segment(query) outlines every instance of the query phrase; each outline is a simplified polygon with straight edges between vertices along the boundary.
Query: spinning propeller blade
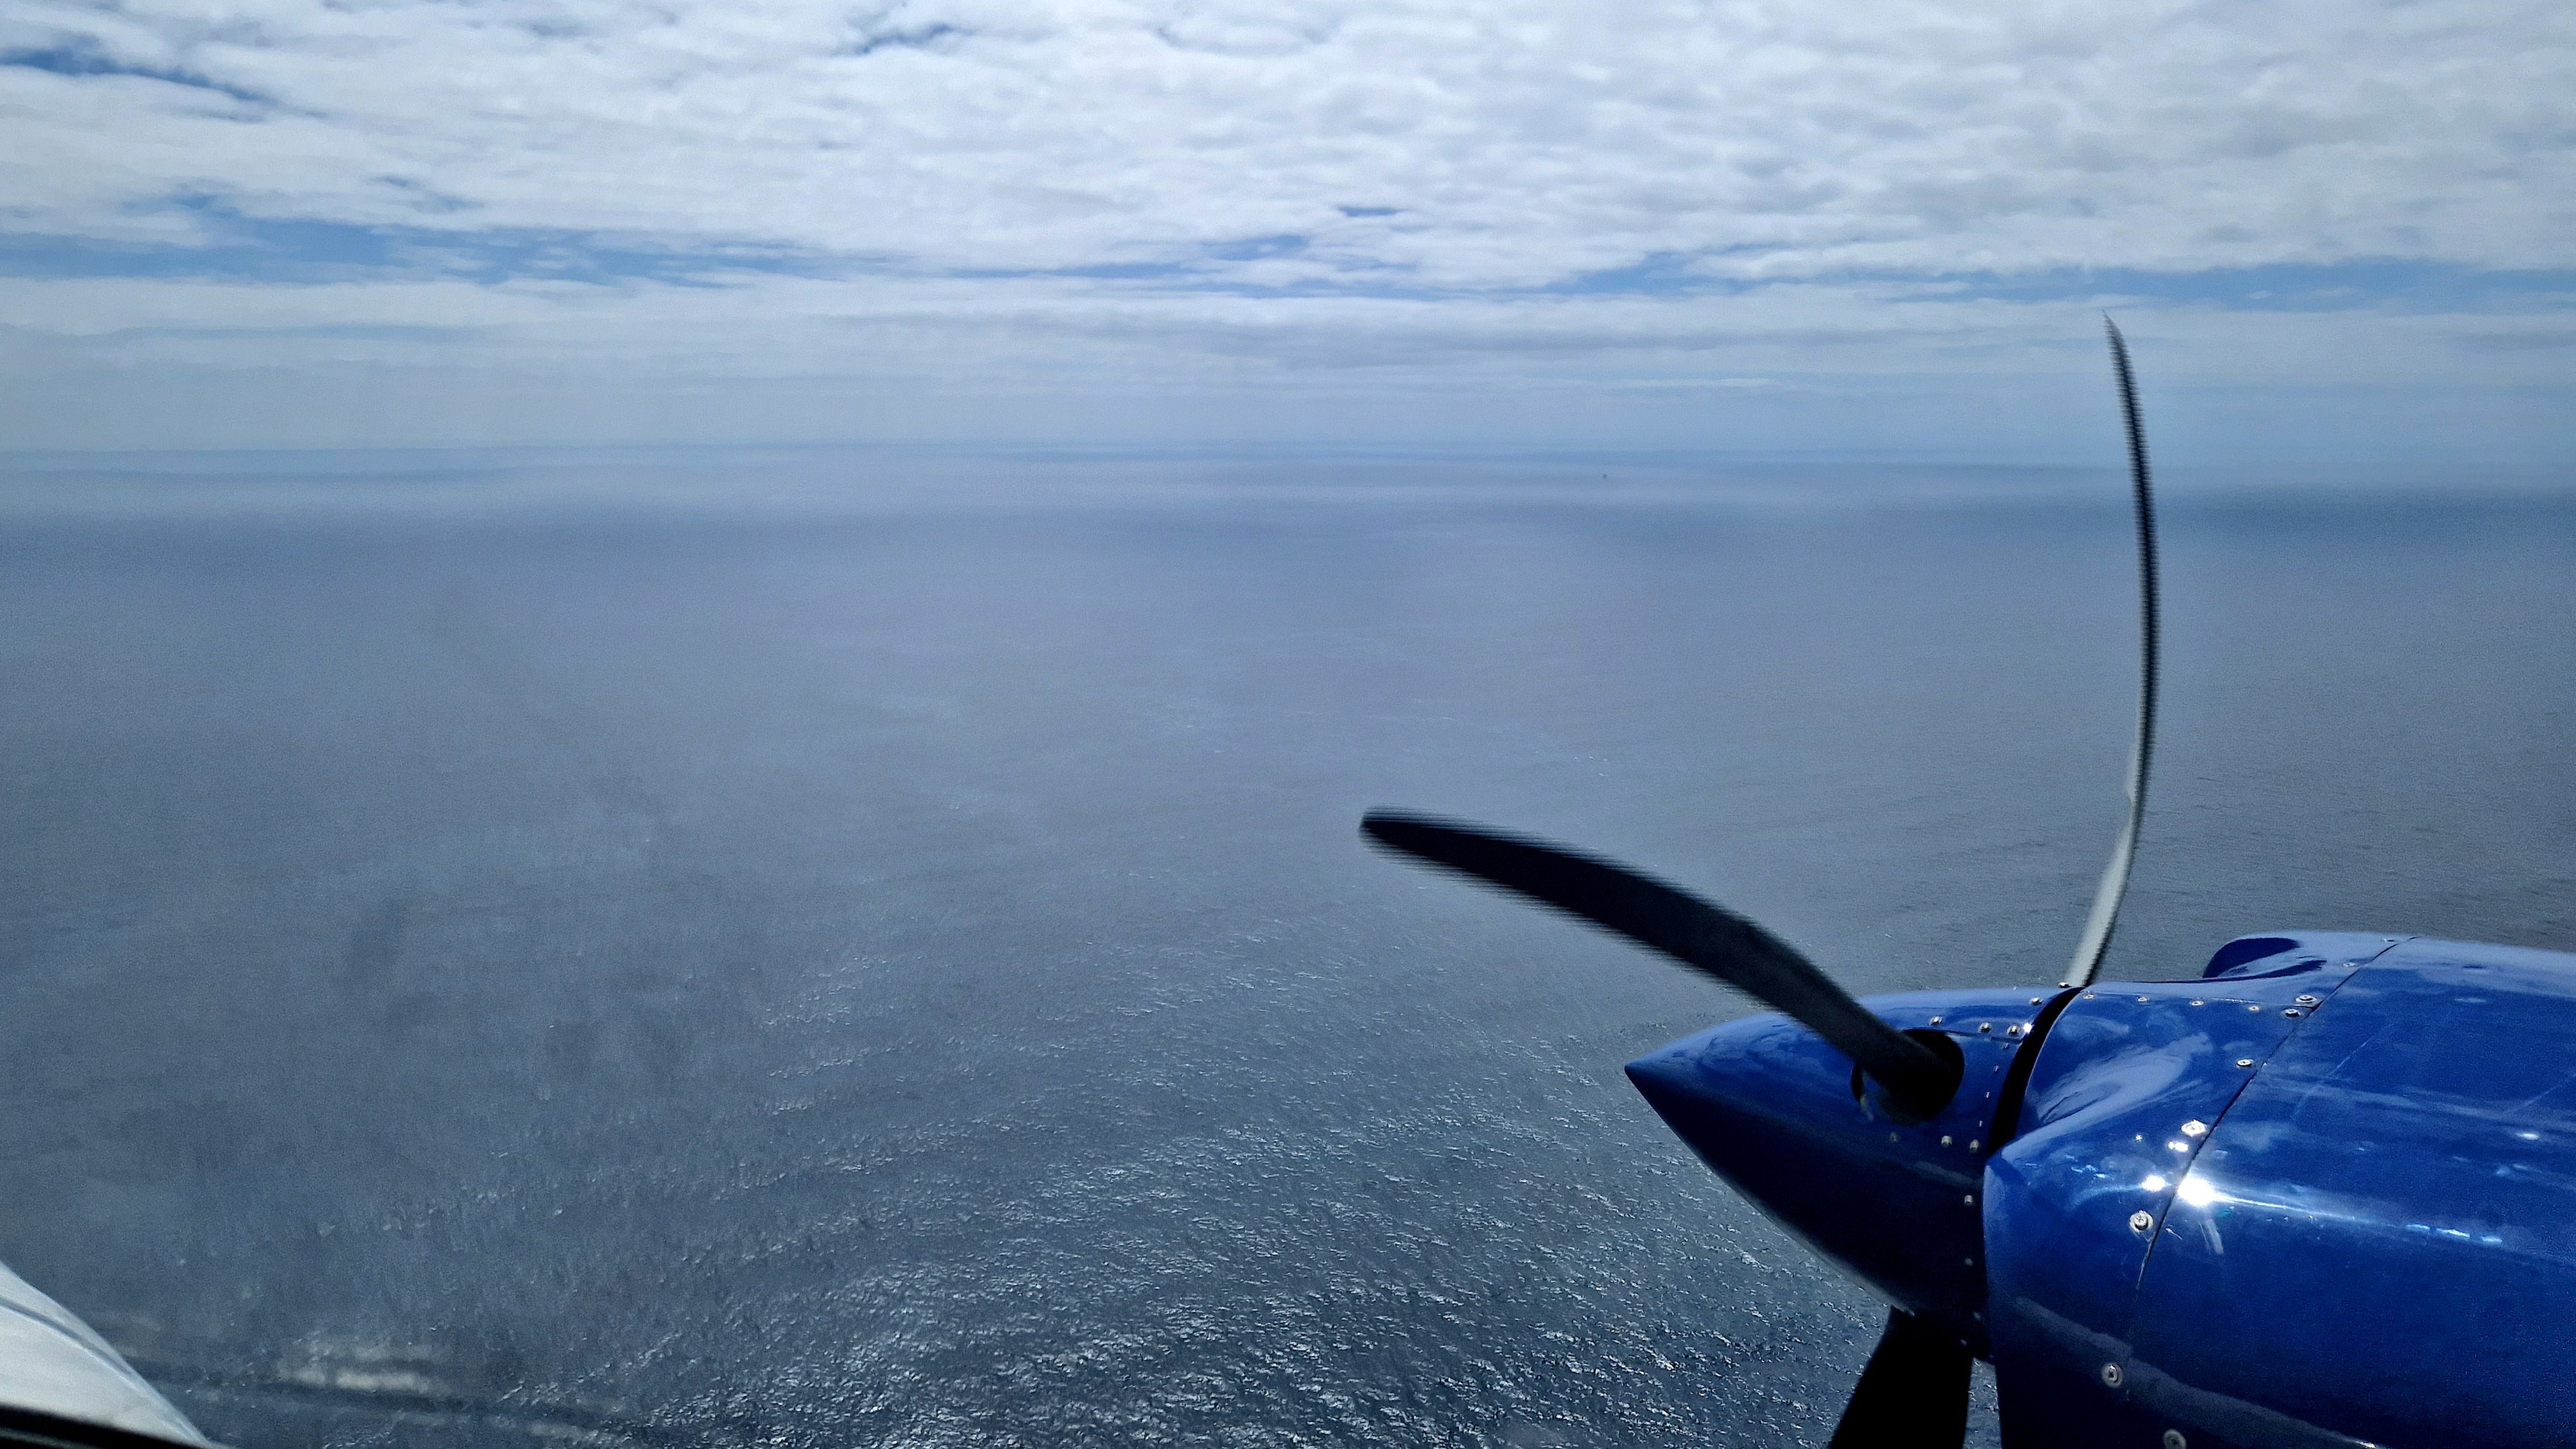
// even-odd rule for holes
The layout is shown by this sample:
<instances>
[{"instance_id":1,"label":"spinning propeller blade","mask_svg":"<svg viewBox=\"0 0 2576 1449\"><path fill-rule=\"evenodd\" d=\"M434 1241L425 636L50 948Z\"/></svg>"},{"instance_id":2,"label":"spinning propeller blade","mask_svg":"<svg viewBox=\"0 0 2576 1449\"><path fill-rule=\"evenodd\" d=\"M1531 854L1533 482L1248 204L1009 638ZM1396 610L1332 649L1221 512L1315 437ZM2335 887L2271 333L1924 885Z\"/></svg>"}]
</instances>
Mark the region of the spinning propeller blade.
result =
<instances>
[{"instance_id":1,"label":"spinning propeller blade","mask_svg":"<svg viewBox=\"0 0 2576 1449\"><path fill-rule=\"evenodd\" d=\"M1799 952L1749 920L1623 865L1541 841L1408 812L1377 810L1363 818L1363 833L1381 846L1527 897L1648 946L1719 982L1743 991L1810 1029L1876 1081L1888 1104L1933 1116L1959 1089L1961 1063L1891 1026L1843 990ZM1972 1359L1961 1339L1934 1318L1895 1308L1831 1441L1832 1449L1954 1449L1964 1442ZM2152 488L2135 385L2124 337L2106 315L2105 326L2124 414L2133 493L2141 596L2141 683L2136 737L2127 782L2129 810L2067 974L2067 986L2089 985L2098 973L2118 918L2142 825L2153 746L2159 671L2159 590Z\"/></svg>"},{"instance_id":2,"label":"spinning propeller blade","mask_svg":"<svg viewBox=\"0 0 2576 1449\"><path fill-rule=\"evenodd\" d=\"M1891 1309L1888 1323L1846 1407L1827 1449L1956 1449L1965 1439L1972 1361L1967 1349L1936 1326L1901 1310Z\"/></svg>"},{"instance_id":3,"label":"spinning propeller blade","mask_svg":"<svg viewBox=\"0 0 2576 1449\"><path fill-rule=\"evenodd\" d=\"M1363 818L1365 836L1381 845L1515 892L1618 933L1760 1000L1808 1027L1847 1055L1894 1097L1919 1112L1935 1111L1957 1087L1958 1067L1874 1016L1800 953L1750 921L1625 866L1543 842L1407 812L1378 810Z\"/></svg>"},{"instance_id":4,"label":"spinning propeller blade","mask_svg":"<svg viewBox=\"0 0 2576 1449\"><path fill-rule=\"evenodd\" d=\"M2129 814L2100 882L2082 934L2062 985L2091 985L2100 970L2126 890L2143 819L2153 744L2159 677L2159 585L2153 496L2144 435L2129 356L2122 333L2106 314L2104 321L2123 410L2132 483L2141 598L2141 675L2137 726L2127 783Z\"/></svg>"}]
</instances>

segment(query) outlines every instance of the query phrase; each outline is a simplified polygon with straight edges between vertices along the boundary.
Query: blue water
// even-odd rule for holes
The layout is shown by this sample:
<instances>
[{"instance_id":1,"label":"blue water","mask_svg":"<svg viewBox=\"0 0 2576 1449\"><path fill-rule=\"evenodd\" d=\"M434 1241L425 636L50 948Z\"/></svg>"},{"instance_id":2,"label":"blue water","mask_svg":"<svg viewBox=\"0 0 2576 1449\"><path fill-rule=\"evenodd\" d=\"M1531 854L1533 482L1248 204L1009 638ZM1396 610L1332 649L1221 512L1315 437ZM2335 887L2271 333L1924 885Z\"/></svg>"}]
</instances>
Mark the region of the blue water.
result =
<instances>
[{"instance_id":1,"label":"blue water","mask_svg":"<svg viewBox=\"0 0 2576 1449\"><path fill-rule=\"evenodd\" d=\"M2056 980L2119 818L2133 664L2126 522L2116 478L1600 469L1561 461L1281 465L801 457L658 468L648 462L28 474L0 486L0 1158L10 1183L0 1256L102 1328L214 1435L240 1445L1820 1444L1878 1328L1879 1310L1690 1161L1619 1077L1625 1059L1745 1006L1614 941L1365 853L1353 829L1365 806L1399 803L1510 824L1628 857L1756 915L1861 991ZM2167 734L2116 975L2182 975L2231 934L2298 924L2576 945L2576 504L2311 495L2170 506Z\"/></svg>"}]
</instances>

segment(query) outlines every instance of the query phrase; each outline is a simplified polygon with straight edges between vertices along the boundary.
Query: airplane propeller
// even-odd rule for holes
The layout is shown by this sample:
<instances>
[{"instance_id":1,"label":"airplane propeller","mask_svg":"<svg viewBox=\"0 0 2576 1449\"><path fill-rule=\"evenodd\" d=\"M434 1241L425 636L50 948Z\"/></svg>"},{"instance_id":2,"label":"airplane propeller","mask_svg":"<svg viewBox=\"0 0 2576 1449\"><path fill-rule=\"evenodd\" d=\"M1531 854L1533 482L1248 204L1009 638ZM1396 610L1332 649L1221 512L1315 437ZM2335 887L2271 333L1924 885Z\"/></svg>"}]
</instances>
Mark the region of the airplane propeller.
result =
<instances>
[{"instance_id":1,"label":"airplane propeller","mask_svg":"<svg viewBox=\"0 0 2576 1449\"><path fill-rule=\"evenodd\" d=\"M2132 480L2134 521L2139 561L2141 644L2140 694L2136 730L2127 782L2128 816L2101 881L2063 985L2084 987L2096 979L2109 944L2127 886L2143 819L2154 738L2159 682L2160 626L2159 574L2152 487L2144 434L2129 356L2122 333L2106 314L2104 322L2120 397Z\"/></svg>"},{"instance_id":2,"label":"airplane propeller","mask_svg":"<svg viewBox=\"0 0 2576 1449\"><path fill-rule=\"evenodd\" d=\"M1827 1449L1954 1449L1965 1441L1973 1361L1966 1348L1936 1325L1901 1309L1891 1309L1886 1327L1851 1396Z\"/></svg>"},{"instance_id":3,"label":"airplane propeller","mask_svg":"<svg viewBox=\"0 0 2576 1449\"><path fill-rule=\"evenodd\" d=\"M1363 835L1386 849L1512 892L1624 936L1752 997L1806 1027L1852 1061L1879 1088L1881 1107L1909 1121L1928 1118L1950 1101L1960 1083L1961 1065L1946 1037L1901 1033L1842 988L1797 950L1749 920L1631 867L1537 839L1408 811L1379 809L1363 817ZM1891 1307L1889 1319L1830 1442L1833 1449L1952 1449L1964 1442L1972 1356L1954 1332L1928 1316ZM2127 779L2128 812L2063 985L2086 986L2100 970L2127 886L2143 816L2154 735L2159 661L2159 603L2152 489L2135 386L2125 340L2107 315L2104 320L2123 410L2131 475L2141 586L2141 687L2137 728ZM1887 1232L1903 1233L1908 1224L1888 1223Z\"/></svg>"},{"instance_id":4,"label":"airplane propeller","mask_svg":"<svg viewBox=\"0 0 2576 1449\"><path fill-rule=\"evenodd\" d=\"M1502 887L1620 934L1761 1001L1807 1026L1847 1055L1902 1105L1926 1117L1947 1101L1958 1085L1959 1066L1880 1020L1794 948L1749 920L1626 866L1550 843L1409 812L1376 809L1363 817L1362 830L1373 842L1463 875Z\"/></svg>"}]
</instances>

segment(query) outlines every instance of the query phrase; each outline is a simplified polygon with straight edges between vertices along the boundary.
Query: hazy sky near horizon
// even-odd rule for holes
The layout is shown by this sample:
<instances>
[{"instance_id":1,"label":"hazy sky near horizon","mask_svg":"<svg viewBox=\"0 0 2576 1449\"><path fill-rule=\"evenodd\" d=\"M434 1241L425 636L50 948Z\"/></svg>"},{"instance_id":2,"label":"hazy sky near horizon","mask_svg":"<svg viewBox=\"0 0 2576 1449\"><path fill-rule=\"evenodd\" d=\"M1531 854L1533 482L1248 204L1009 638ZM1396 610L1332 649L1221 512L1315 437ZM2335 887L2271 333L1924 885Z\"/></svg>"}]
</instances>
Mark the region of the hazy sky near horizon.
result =
<instances>
[{"instance_id":1,"label":"hazy sky near horizon","mask_svg":"<svg viewBox=\"0 0 2576 1449\"><path fill-rule=\"evenodd\" d=\"M2094 313L2113 308L2137 341L2165 438L2196 461L2400 453L2546 471L2576 456L2576 11L2559 0L2283 0L2279 3L1523 3L1519 0L934 0L775 4L692 0L15 0L0 20L0 448L546 442L909 440L1917 449L2017 457L2086 457L2110 436Z\"/></svg>"}]
</instances>

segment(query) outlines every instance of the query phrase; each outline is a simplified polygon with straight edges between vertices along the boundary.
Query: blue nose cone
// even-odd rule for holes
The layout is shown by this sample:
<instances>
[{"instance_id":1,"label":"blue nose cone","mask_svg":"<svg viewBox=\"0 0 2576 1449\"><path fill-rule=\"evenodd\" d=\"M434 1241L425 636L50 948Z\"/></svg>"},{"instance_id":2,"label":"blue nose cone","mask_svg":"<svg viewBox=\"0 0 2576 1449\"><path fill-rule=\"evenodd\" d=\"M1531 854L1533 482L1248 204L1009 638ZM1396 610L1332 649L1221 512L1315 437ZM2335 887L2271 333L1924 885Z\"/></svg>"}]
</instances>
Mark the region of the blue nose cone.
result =
<instances>
[{"instance_id":1,"label":"blue nose cone","mask_svg":"<svg viewBox=\"0 0 2576 1449\"><path fill-rule=\"evenodd\" d=\"M1956 1047L1962 1059L1961 1085L1948 1104L1927 1120L1910 1120L1856 1076L1853 1062L1808 1029L1778 1014L1765 1014L1726 1023L1635 1060L1625 1070L1649 1103L1702 1160L1826 1257L1858 1276L1896 1306L1933 1319L1974 1350L1983 1351L1985 1282L1981 1221L1983 1167L1998 1096L2039 1005L2028 992L1931 993L1871 998L1862 1003L1897 1027Z\"/></svg>"}]
</instances>

